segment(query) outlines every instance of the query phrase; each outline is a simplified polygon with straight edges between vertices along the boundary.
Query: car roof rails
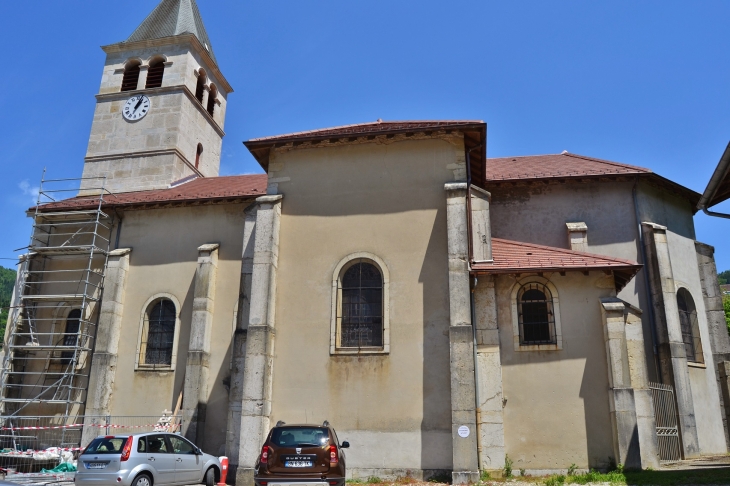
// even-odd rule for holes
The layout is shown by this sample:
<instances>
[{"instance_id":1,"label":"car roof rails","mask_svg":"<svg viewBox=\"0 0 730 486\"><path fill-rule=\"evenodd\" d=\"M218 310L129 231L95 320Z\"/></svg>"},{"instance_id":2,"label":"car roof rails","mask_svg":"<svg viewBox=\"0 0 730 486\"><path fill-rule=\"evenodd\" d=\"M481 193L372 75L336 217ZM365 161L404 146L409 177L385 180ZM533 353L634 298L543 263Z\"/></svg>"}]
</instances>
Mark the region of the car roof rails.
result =
<instances>
[{"instance_id":1,"label":"car roof rails","mask_svg":"<svg viewBox=\"0 0 730 486\"><path fill-rule=\"evenodd\" d=\"M278 422L277 420L276 427L280 427L286 424L285 423L285 422L281 420L279 420Z\"/></svg>"},{"instance_id":2,"label":"car roof rails","mask_svg":"<svg viewBox=\"0 0 730 486\"><path fill-rule=\"evenodd\" d=\"M330 425L330 423L326 420L325 420L322 425L324 427L329 427Z\"/></svg>"}]
</instances>

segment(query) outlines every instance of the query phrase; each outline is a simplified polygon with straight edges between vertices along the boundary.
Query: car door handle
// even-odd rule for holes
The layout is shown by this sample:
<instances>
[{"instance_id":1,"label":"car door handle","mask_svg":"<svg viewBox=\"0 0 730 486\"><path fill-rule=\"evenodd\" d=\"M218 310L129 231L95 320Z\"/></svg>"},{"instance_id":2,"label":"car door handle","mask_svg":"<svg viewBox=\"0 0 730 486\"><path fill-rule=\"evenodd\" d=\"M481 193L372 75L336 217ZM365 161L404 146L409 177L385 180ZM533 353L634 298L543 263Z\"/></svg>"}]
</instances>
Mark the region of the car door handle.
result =
<instances>
[{"instance_id":1,"label":"car door handle","mask_svg":"<svg viewBox=\"0 0 730 486\"><path fill-rule=\"evenodd\" d=\"M153 457L149 457L148 460L151 461L155 461L155 458Z\"/></svg>"},{"instance_id":2,"label":"car door handle","mask_svg":"<svg viewBox=\"0 0 730 486\"><path fill-rule=\"evenodd\" d=\"M177 462L182 462L182 459L181 458L177 458L176 461Z\"/></svg>"}]
</instances>

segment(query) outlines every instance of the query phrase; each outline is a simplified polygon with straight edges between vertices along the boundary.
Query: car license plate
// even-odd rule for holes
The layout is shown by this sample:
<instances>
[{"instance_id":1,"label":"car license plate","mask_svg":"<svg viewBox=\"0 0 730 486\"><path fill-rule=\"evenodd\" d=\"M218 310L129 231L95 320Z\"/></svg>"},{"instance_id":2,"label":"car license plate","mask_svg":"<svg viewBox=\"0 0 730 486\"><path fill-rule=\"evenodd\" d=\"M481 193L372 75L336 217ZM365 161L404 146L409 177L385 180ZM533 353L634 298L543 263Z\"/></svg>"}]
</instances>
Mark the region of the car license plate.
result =
<instances>
[{"instance_id":1,"label":"car license plate","mask_svg":"<svg viewBox=\"0 0 730 486\"><path fill-rule=\"evenodd\" d=\"M86 463L86 468L89 469L103 469L106 467L106 463L98 462L89 462L91 463Z\"/></svg>"},{"instance_id":2,"label":"car license plate","mask_svg":"<svg viewBox=\"0 0 730 486\"><path fill-rule=\"evenodd\" d=\"M285 467L312 467L312 461L285 461Z\"/></svg>"}]
</instances>

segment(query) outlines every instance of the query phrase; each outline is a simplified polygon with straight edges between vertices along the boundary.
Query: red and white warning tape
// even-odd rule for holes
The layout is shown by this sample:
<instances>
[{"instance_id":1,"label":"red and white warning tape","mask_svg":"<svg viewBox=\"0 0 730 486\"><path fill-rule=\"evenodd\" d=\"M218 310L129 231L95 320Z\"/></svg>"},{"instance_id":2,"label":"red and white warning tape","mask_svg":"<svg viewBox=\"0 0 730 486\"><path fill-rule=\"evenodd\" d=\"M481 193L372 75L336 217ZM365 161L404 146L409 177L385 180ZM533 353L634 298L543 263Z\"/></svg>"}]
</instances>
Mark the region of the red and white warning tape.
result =
<instances>
[{"instance_id":1,"label":"red and white warning tape","mask_svg":"<svg viewBox=\"0 0 730 486\"><path fill-rule=\"evenodd\" d=\"M134 425L104 424L89 424L85 426L89 427L123 429L132 429L141 428L158 427L162 428L177 427L177 424L172 423L168 424L161 424L158 423L154 424ZM72 425L52 426L48 426L44 427L40 426L10 427L1 427L0 430L9 430L13 431L22 430L44 430L59 429L83 427L85 424L70 424Z\"/></svg>"}]
</instances>

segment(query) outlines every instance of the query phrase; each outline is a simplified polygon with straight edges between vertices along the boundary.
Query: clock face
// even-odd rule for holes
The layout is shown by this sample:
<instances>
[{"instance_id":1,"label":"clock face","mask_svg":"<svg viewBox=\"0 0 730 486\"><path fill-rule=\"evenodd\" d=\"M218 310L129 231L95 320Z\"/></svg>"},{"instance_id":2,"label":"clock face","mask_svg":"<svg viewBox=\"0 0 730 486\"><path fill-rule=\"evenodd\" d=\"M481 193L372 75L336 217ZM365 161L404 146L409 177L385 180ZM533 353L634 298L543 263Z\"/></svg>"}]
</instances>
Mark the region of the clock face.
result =
<instances>
[{"instance_id":1,"label":"clock face","mask_svg":"<svg viewBox=\"0 0 730 486\"><path fill-rule=\"evenodd\" d=\"M135 121L144 117L149 111L151 104L149 98L144 95L137 95L128 99L123 108L123 117L128 120Z\"/></svg>"}]
</instances>

